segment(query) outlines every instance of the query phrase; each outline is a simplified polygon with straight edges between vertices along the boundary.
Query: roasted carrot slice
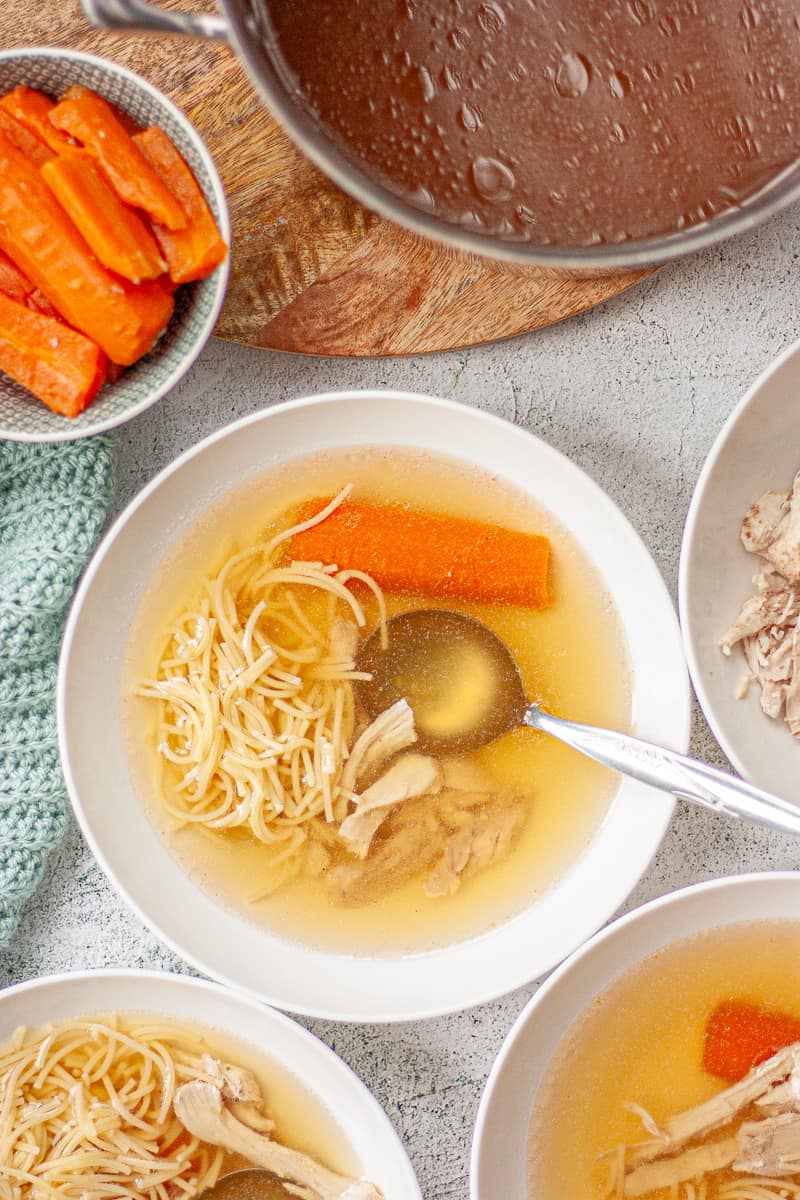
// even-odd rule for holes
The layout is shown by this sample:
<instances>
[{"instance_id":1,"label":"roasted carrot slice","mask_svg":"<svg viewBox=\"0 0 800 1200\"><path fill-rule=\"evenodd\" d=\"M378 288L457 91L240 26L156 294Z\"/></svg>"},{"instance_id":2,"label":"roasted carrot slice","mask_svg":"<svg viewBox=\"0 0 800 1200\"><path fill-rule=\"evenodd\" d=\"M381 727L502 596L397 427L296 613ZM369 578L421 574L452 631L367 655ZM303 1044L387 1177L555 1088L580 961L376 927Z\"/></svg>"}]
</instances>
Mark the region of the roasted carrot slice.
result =
<instances>
[{"instance_id":1,"label":"roasted carrot slice","mask_svg":"<svg viewBox=\"0 0 800 1200\"><path fill-rule=\"evenodd\" d=\"M78 97L63 100L49 113L53 126L75 137L96 160L120 199L143 210L156 222L171 230L186 229L188 222L182 207L156 173L138 146L116 117L110 105L100 95L87 91Z\"/></svg>"},{"instance_id":2,"label":"roasted carrot slice","mask_svg":"<svg viewBox=\"0 0 800 1200\"><path fill-rule=\"evenodd\" d=\"M0 251L0 293L20 303L26 302L35 289L33 284L17 267L7 255Z\"/></svg>"},{"instance_id":3,"label":"roasted carrot slice","mask_svg":"<svg viewBox=\"0 0 800 1200\"><path fill-rule=\"evenodd\" d=\"M37 135L7 112L4 108L0 108L0 131L28 158L37 165L41 165L53 157L54 153Z\"/></svg>"},{"instance_id":4,"label":"roasted carrot slice","mask_svg":"<svg viewBox=\"0 0 800 1200\"><path fill-rule=\"evenodd\" d=\"M0 248L49 300L68 323L98 343L112 360L126 366L147 353L170 319L174 304L172 295L157 280L136 286L103 268L42 179L39 171L0 133Z\"/></svg>"},{"instance_id":5,"label":"roasted carrot slice","mask_svg":"<svg viewBox=\"0 0 800 1200\"><path fill-rule=\"evenodd\" d=\"M158 127L152 127L133 138L166 186L179 201L189 220L188 228L173 232L158 225L154 225L154 231L168 264L170 277L177 283L186 283L207 277L225 260L228 248L220 234L208 204L193 174L171 139Z\"/></svg>"},{"instance_id":6,"label":"roasted carrot slice","mask_svg":"<svg viewBox=\"0 0 800 1200\"><path fill-rule=\"evenodd\" d=\"M106 99L105 102L124 129L132 136L141 131L142 126L138 125L132 117L122 109ZM92 90L80 85L71 85L62 95L61 100L80 99L97 95Z\"/></svg>"},{"instance_id":7,"label":"roasted carrot slice","mask_svg":"<svg viewBox=\"0 0 800 1200\"><path fill-rule=\"evenodd\" d=\"M86 337L60 322L32 311L24 305L0 294L0 369L40 399L54 411L74 418L90 404L104 382L106 361L103 351Z\"/></svg>"},{"instance_id":8,"label":"roasted carrot slice","mask_svg":"<svg viewBox=\"0 0 800 1200\"><path fill-rule=\"evenodd\" d=\"M0 98L0 106L18 122L24 126L55 153L67 150L74 144L66 134L58 130L50 123L49 116L55 106L54 102L42 92L23 86L19 86Z\"/></svg>"},{"instance_id":9,"label":"roasted carrot slice","mask_svg":"<svg viewBox=\"0 0 800 1200\"><path fill-rule=\"evenodd\" d=\"M56 157L41 168L42 177L103 265L137 284L143 279L155 279L168 269L155 239L138 213L121 201L85 151L77 151L67 156Z\"/></svg>"},{"instance_id":10,"label":"roasted carrot slice","mask_svg":"<svg viewBox=\"0 0 800 1200\"><path fill-rule=\"evenodd\" d=\"M800 1018L735 999L723 1002L714 1009L707 1023L704 1038L703 1067L709 1073L734 1083L743 1078L756 1066L784 1047L800 1040Z\"/></svg>"},{"instance_id":11,"label":"roasted carrot slice","mask_svg":"<svg viewBox=\"0 0 800 1200\"><path fill-rule=\"evenodd\" d=\"M394 506L345 501L327 519L292 538L288 548L293 559L335 564L341 569L356 569L369 573L386 591L419 594L435 598L454 597L470 601L513 603L540 609L550 601L548 577L549 541L545 536L511 531L497 526ZM301 506L297 522L307 521L320 512L329 501L316 499Z\"/></svg>"}]
</instances>

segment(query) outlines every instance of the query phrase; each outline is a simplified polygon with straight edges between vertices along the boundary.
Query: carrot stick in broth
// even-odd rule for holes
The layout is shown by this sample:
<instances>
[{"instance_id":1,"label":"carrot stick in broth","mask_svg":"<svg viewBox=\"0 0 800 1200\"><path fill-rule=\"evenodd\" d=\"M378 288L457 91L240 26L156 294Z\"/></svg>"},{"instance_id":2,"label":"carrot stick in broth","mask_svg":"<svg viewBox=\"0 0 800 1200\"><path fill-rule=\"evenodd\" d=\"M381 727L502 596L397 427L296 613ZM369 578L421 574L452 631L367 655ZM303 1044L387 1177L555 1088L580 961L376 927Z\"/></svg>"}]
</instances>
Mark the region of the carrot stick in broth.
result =
<instances>
[{"instance_id":1,"label":"carrot stick in broth","mask_svg":"<svg viewBox=\"0 0 800 1200\"><path fill-rule=\"evenodd\" d=\"M736 999L723 1002L714 1009L707 1023L704 1038L703 1068L710 1073L732 1083L742 1079L755 1067L786 1046L800 1040L800 1018Z\"/></svg>"},{"instance_id":2,"label":"carrot stick in broth","mask_svg":"<svg viewBox=\"0 0 800 1200\"><path fill-rule=\"evenodd\" d=\"M174 303L171 293L156 280L136 286L104 269L42 179L39 171L0 133L0 247L44 295L68 323L100 345L111 360L122 365L129 365L147 353L170 319Z\"/></svg>"},{"instance_id":3,"label":"carrot stick in broth","mask_svg":"<svg viewBox=\"0 0 800 1200\"><path fill-rule=\"evenodd\" d=\"M79 141L94 158L121 200L144 211L156 222L171 230L185 229L189 221L181 205L162 181L131 136L116 116L110 104L97 94L84 90L81 94L61 101L50 113L50 122L58 129L70 134Z\"/></svg>"},{"instance_id":4,"label":"carrot stick in broth","mask_svg":"<svg viewBox=\"0 0 800 1200\"><path fill-rule=\"evenodd\" d=\"M457 598L468 601L517 604L541 609L549 603L549 540L544 536L508 530L497 526L459 518L411 510L398 506L345 501L324 521L293 537L288 547L293 559L335 564L341 569L358 569L371 575L386 591L426 595L433 598ZM304 503L298 513L298 523L311 519L330 501L321 499Z\"/></svg>"}]
</instances>

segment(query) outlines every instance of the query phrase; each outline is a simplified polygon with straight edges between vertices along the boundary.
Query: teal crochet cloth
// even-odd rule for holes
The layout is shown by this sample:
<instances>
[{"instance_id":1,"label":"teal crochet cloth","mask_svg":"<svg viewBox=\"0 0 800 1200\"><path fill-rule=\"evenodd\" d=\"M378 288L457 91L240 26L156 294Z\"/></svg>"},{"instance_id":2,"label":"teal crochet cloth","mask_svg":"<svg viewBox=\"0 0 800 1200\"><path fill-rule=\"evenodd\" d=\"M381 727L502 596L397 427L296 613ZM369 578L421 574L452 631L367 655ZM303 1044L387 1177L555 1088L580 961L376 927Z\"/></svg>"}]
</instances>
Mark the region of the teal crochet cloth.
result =
<instances>
[{"instance_id":1,"label":"teal crochet cloth","mask_svg":"<svg viewBox=\"0 0 800 1200\"><path fill-rule=\"evenodd\" d=\"M64 834L68 819L68 804L58 756L55 713L56 661L65 619L75 586L105 524L112 496L114 469L113 443L107 436L53 445L29 445L0 441L0 947L9 941L19 922L21 910L41 880L47 856Z\"/></svg>"}]
</instances>

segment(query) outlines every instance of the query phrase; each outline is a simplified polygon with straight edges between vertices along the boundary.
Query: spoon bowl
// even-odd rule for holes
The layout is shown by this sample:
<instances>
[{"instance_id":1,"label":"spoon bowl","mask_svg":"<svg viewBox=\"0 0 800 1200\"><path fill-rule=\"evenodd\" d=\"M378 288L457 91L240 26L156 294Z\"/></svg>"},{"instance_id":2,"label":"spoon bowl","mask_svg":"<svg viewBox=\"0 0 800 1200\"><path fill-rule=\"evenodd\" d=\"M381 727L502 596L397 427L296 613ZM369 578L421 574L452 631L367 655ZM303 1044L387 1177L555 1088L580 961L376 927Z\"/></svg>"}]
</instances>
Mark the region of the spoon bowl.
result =
<instances>
[{"instance_id":1,"label":"spoon bowl","mask_svg":"<svg viewBox=\"0 0 800 1200\"><path fill-rule=\"evenodd\" d=\"M286 1189L281 1181L273 1173L260 1169L253 1168L240 1170L227 1174L201 1193L197 1200L288 1200L291 1195Z\"/></svg>"},{"instance_id":2,"label":"spoon bowl","mask_svg":"<svg viewBox=\"0 0 800 1200\"><path fill-rule=\"evenodd\" d=\"M387 624L388 643L383 647L379 630L366 641L357 666L371 677L360 684L362 700L373 717L400 699L406 699L413 712L420 750L435 755L456 754L478 749L520 725L548 734L604 765L661 790L731 816L742 817L800 836L800 809L795 804L765 792L708 765L620 732L571 721L551 714L526 700L519 670L509 650L497 636L478 620L446 609L419 610L392 618Z\"/></svg>"},{"instance_id":3,"label":"spoon bowl","mask_svg":"<svg viewBox=\"0 0 800 1200\"><path fill-rule=\"evenodd\" d=\"M385 649L378 629L366 641L357 659L358 670L369 673L372 679L360 681L359 690L363 704L373 718L403 698L414 711L418 749L433 755L463 754L483 747L521 724L528 705L518 667L506 645L484 623L462 613L441 609L426 609L400 614L387 621L388 644Z\"/></svg>"}]
</instances>

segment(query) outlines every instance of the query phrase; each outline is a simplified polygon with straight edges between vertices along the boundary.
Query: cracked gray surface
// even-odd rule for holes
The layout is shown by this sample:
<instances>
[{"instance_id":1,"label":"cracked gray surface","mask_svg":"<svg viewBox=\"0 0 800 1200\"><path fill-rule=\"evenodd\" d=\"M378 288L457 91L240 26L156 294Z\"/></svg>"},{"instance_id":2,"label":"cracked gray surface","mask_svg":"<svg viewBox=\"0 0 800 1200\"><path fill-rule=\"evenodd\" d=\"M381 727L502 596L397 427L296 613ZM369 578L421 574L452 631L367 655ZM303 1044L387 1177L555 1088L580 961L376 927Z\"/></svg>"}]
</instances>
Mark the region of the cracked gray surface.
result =
<instances>
[{"instance_id":1,"label":"cracked gray surface","mask_svg":"<svg viewBox=\"0 0 800 1200\"><path fill-rule=\"evenodd\" d=\"M394 387L450 397L512 419L559 448L600 482L638 528L674 591L684 515L702 462L721 424L752 379L797 335L796 264L800 242L800 209L736 243L668 269L603 307L549 330L477 350L404 360L313 360L212 343L181 388L123 430L117 497L121 507L158 469L199 438L231 420L266 405L308 393L354 387ZM536 987L532 984L499 1001L455 1017L388 1028L305 1022L360 1073L386 1108L414 1161L426 1200L468 1200L468 1150L476 1107L488 1070L514 1018ZM97 966L137 966L177 970L186 969L126 911L94 863L75 830L53 857L45 885L29 909L17 939L0 960L0 986L55 971ZM625 908L695 881L743 871L800 868L800 842L756 828L737 825L702 811L680 807L655 862ZM692 751L721 765L724 761L700 715L696 716Z\"/></svg>"}]
</instances>

